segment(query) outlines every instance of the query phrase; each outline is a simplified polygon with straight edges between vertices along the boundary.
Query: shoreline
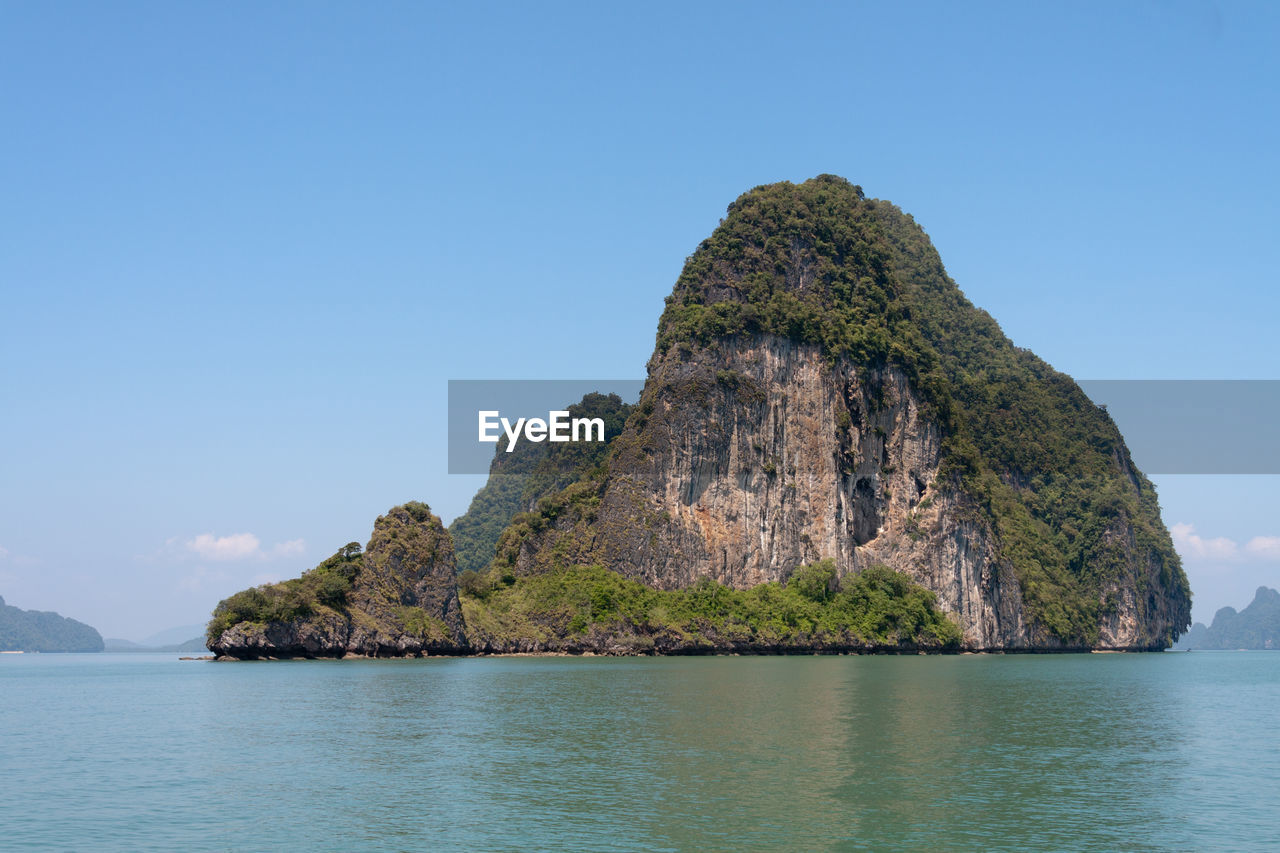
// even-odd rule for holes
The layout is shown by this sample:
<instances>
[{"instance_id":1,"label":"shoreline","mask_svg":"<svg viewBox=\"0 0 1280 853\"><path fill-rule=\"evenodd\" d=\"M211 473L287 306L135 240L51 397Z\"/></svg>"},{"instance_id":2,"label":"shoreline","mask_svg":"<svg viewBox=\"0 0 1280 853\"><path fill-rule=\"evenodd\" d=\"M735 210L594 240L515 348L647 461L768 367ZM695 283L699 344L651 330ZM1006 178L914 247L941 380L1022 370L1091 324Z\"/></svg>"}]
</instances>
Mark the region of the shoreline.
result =
<instances>
[{"instance_id":1,"label":"shoreline","mask_svg":"<svg viewBox=\"0 0 1280 853\"><path fill-rule=\"evenodd\" d=\"M372 655L350 652L327 654L296 654L262 655L241 657L219 653L184 660L210 660L221 663L303 661L312 660L344 661L487 658L668 658L691 657L771 657L804 656L818 657L853 656L970 656L1163 653L1171 647L1132 647L1112 648L1074 647L1070 648L916 649L881 648L803 649L769 649L649 651L576 651L554 650L522 651L479 651Z\"/></svg>"}]
</instances>

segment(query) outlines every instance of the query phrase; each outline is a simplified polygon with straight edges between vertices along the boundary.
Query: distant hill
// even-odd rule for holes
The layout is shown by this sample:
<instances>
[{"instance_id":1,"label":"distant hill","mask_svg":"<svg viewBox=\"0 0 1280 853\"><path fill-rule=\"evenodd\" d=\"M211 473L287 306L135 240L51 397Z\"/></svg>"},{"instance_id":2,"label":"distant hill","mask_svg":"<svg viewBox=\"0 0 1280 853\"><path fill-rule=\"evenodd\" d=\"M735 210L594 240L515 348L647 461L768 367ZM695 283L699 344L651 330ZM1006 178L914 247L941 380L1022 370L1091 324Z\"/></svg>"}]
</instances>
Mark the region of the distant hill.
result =
<instances>
[{"instance_id":1,"label":"distant hill","mask_svg":"<svg viewBox=\"0 0 1280 853\"><path fill-rule=\"evenodd\" d=\"M1180 650L1202 649L1280 649L1280 592L1264 586L1258 588L1254 600L1244 610L1237 612L1233 607L1224 607L1216 613L1211 625L1207 627L1202 623L1195 623L1189 632L1173 647Z\"/></svg>"},{"instance_id":2,"label":"distant hill","mask_svg":"<svg viewBox=\"0 0 1280 853\"><path fill-rule=\"evenodd\" d=\"M0 651L57 652L102 652L105 642L97 630L85 624L52 612L28 611L7 605L0 596Z\"/></svg>"}]
</instances>

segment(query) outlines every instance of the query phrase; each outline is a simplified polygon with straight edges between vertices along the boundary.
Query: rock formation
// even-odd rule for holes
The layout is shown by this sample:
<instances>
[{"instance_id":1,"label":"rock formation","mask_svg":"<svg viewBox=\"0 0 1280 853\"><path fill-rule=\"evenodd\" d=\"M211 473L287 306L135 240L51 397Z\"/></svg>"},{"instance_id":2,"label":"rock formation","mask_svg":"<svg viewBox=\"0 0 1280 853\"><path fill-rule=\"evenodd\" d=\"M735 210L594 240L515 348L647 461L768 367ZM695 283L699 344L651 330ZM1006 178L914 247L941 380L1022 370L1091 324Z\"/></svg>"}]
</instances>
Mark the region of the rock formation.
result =
<instances>
[{"instance_id":1,"label":"rock formation","mask_svg":"<svg viewBox=\"0 0 1280 853\"><path fill-rule=\"evenodd\" d=\"M219 604L208 631L209 648L220 656L242 659L267 657L403 656L463 652L467 648L459 604L453 548L447 532L425 504L413 502L394 508L378 518L366 549L353 543L299 579L242 592Z\"/></svg>"}]
</instances>

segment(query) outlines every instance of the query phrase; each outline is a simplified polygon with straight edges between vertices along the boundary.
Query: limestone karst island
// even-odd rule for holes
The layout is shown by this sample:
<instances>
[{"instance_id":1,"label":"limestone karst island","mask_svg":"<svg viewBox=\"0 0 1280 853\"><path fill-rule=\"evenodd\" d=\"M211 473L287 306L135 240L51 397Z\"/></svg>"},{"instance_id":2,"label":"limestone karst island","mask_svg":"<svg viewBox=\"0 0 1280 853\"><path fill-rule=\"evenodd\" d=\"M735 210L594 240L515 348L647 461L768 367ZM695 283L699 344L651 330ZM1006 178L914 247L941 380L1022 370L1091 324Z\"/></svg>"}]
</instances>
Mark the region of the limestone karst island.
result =
<instances>
[{"instance_id":1,"label":"limestone karst island","mask_svg":"<svg viewBox=\"0 0 1280 853\"><path fill-rule=\"evenodd\" d=\"M1156 650L1168 647L1190 623L1190 591L1148 479L1136 468L1114 423L1074 382L1010 340L950 279L928 237L909 215L838 177L824 175L802 183L759 186L733 202L719 227L689 258L660 317L644 390L637 405L594 393L566 410L605 422L605 442L498 444L486 486L447 530L422 502L397 506L376 520L367 545L352 542L300 578L240 592L219 603L207 628L210 649L230 659L528 652L604 653Z\"/></svg>"}]
</instances>

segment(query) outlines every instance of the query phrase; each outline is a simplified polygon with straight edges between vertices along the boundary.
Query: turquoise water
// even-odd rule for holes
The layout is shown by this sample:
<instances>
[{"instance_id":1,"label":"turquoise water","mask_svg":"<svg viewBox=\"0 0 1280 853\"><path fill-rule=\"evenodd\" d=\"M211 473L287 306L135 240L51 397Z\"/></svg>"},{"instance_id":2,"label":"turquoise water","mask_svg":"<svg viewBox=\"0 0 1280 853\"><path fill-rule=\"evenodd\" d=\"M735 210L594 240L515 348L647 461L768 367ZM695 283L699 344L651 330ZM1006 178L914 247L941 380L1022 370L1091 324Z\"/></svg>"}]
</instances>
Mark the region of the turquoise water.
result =
<instances>
[{"instance_id":1,"label":"turquoise water","mask_svg":"<svg viewBox=\"0 0 1280 853\"><path fill-rule=\"evenodd\" d=\"M156 655L0 655L0 848L130 850L527 850L881 850L1220 850L1276 849L1280 826L1280 652L1186 654L916 657L528 658L221 664Z\"/></svg>"}]
</instances>

